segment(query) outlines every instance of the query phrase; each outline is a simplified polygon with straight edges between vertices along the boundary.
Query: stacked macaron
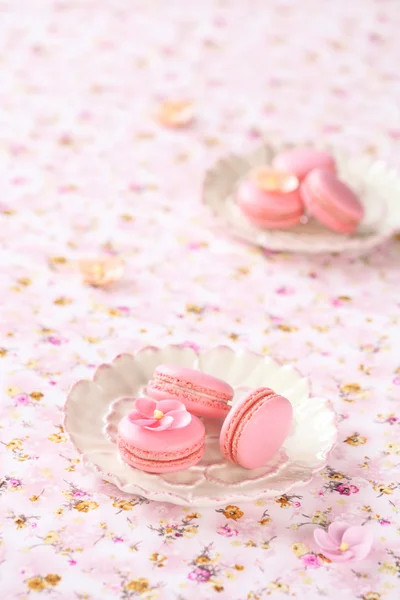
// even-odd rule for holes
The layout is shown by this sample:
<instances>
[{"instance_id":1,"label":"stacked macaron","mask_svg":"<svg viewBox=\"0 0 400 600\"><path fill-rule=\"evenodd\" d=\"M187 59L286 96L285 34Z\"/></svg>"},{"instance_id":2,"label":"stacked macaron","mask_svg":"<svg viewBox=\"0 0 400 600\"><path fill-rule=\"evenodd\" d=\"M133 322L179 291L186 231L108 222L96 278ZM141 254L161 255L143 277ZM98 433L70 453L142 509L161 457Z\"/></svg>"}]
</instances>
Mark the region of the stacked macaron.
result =
<instances>
[{"instance_id":1,"label":"stacked macaron","mask_svg":"<svg viewBox=\"0 0 400 600\"><path fill-rule=\"evenodd\" d=\"M231 462L248 469L254 469L267 463L277 452L290 432L292 424L292 407L288 399L268 388L258 388L247 393L232 407L231 402L235 392L227 382L194 369L170 365L160 365L147 385L145 397L134 399L134 409L119 422L117 442L120 455L123 461L135 468L152 473L163 473L182 470L198 463L204 455L206 433L202 418L213 418L221 420L220 447L222 455Z\"/></svg>"},{"instance_id":2,"label":"stacked macaron","mask_svg":"<svg viewBox=\"0 0 400 600\"><path fill-rule=\"evenodd\" d=\"M237 186L236 201L243 213L252 223L261 228L272 229L287 229L301 222L307 213L333 231L344 234L353 234L364 215L363 206L354 191L337 176L335 160L331 154L309 148L297 148L276 154L271 166L260 166L255 168Z\"/></svg>"}]
</instances>

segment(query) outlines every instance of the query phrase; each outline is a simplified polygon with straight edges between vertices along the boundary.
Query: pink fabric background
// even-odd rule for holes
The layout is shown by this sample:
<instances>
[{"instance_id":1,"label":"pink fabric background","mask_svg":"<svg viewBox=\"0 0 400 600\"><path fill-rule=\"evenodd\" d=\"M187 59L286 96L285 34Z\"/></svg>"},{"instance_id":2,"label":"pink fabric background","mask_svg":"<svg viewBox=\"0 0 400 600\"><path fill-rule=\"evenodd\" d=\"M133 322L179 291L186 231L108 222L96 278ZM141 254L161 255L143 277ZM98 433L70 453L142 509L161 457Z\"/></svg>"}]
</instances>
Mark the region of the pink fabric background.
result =
<instances>
[{"instance_id":1,"label":"pink fabric background","mask_svg":"<svg viewBox=\"0 0 400 600\"><path fill-rule=\"evenodd\" d=\"M398 0L263 0L100 1L7 0L0 3L0 239L1 243L0 562L1 598L194 600L263 600L269 597L393 600L400 595L400 348L399 339L400 239L394 240L368 257L355 260L332 256L310 258L263 252L234 241L216 231L200 200L203 170L226 151L254 148L261 133L274 140L320 139L399 164L400 116L400 6ZM75 380L90 376L95 365L145 344L184 341L205 347L224 343L273 355L311 375L315 394L331 397L339 416L339 441L328 468L306 487L279 499L218 510L192 510L126 497L85 470L60 426L66 391ZM330 565L323 562L313 541L313 530L338 518L372 528L376 542L371 556L361 564ZM116 253L128 262L126 278L109 293L84 287L73 266L80 257ZM196 101L196 124L185 132L162 130L150 116L155 102L171 95Z\"/></svg>"}]
</instances>

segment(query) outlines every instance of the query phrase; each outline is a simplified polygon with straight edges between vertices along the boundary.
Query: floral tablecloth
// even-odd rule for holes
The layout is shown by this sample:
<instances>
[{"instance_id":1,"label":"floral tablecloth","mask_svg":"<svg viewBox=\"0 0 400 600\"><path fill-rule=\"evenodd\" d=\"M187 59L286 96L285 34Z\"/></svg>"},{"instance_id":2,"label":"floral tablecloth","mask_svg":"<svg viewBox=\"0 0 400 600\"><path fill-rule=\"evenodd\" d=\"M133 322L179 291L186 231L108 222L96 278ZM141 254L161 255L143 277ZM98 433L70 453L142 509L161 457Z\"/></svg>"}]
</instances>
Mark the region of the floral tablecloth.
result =
<instances>
[{"instance_id":1,"label":"floral tablecloth","mask_svg":"<svg viewBox=\"0 0 400 600\"><path fill-rule=\"evenodd\" d=\"M238 243L216 229L200 198L204 170L226 152L253 149L262 136L283 140L325 140L353 152L364 152L400 165L399 0L179 0L81 0L3 0L0 4L0 295L1 299L0 346L0 587L2 600L34 598L64 599L261 600L267 598L398 599L400 583L400 242L398 238L363 258L296 256L266 252ZM220 344L249 348L294 365L312 378L314 393L332 399L339 419L339 438L328 467L307 486L275 499L219 509L187 509L126 496L85 470L62 428L63 404L71 383L91 376L96 365L144 345L174 342L205 348ZM328 563L315 546L313 531L337 519L370 528L376 538L371 555L361 563ZM124 279L108 291L83 285L76 262L88 256L119 256L127 263ZM185 131L163 129L152 117L157 102L170 97L194 101L196 121Z\"/></svg>"}]
</instances>

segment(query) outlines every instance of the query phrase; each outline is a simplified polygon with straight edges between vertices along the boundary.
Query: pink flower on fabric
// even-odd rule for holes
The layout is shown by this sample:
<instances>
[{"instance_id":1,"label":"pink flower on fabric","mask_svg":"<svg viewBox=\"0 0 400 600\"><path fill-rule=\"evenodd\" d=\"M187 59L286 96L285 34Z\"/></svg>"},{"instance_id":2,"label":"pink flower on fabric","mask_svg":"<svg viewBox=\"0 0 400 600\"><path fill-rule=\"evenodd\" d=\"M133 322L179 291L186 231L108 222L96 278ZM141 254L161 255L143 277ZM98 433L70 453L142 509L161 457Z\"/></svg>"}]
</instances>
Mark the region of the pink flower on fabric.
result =
<instances>
[{"instance_id":1,"label":"pink flower on fabric","mask_svg":"<svg viewBox=\"0 0 400 600\"><path fill-rule=\"evenodd\" d=\"M135 403L135 409L128 415L128 419L137 426L150 430L161 431L168 429L178 429L186 427L191 421L191 415L187 410L184 404L176 400L162 400L157 402L149 398L138 398Z\"/></svg>"},{"instance_id":2,"label":"pink flower on fabric","mask_svg":"<svg viewBox=\"0 0 400 600\"><path fill-rule=\"evenodd\" d=\"M218 534L223 536L226 537L233 537L238 535L238 530L229 527L228 525L217 528L217 530L216 530Z\"/></svg>"},{"instance_id":3,"label":"pink flower on fabric","mask_svg":"<svg viewBox=\"0 0 400 600\"><path fill-rule=\"evenodd\" d=\"M364 559L369 553L372 547L373 541L373 536L369 530L361 526L353 526L345 522L338 521L331 524L326 532L321 529L314 530L314 538L324 555L333 562L345 562Z\"/></svg>"},{"instance_id":4,"label":"pink flower on fabric","mask_svg":"<svg viewBox=\"0 0 400 600\"><path fill-rule=\"evenodd\" d=\"M190 580L194 580L200 582L206 582L210 579L211 575L211 573L207 570L201 567L199 567L192 571L187 575Z\"/></svg>"},{"instance_id":5,"label":"pink flower on fabric","mask_svg":"<svg viewBox=\"0 0 400 600\"><path fill-rule=\"evenodd\" d=\"M26 394L20 394L14 397L15 400L18 405L27 405L30 403L30 399L28 395Z\"/></svg>"},{"instance_id":6,"label":"pink flower on fabric","mask_svg":"<svg viewBox=\"0 0 400 600\"><path fill-rule=\"evenodd\" d=\"M336 491L338 491L341 495L345 495L349 496L353 493L358 493L360 489L356 487L358 486L350 485L340 484L336 487Z\"/></svg>"},{"instance_id":7,"label":"pink flower on fabric","mask_svg":"<svg viewBox=\"0 0 400 600\"><path fill-rule=\"evenodd\" d=\"M304 565L306 566L315 568L320 566L320 563L317 556L314 554L310 553L302 556L301 559Z\"/></svg>"}]
</instances>

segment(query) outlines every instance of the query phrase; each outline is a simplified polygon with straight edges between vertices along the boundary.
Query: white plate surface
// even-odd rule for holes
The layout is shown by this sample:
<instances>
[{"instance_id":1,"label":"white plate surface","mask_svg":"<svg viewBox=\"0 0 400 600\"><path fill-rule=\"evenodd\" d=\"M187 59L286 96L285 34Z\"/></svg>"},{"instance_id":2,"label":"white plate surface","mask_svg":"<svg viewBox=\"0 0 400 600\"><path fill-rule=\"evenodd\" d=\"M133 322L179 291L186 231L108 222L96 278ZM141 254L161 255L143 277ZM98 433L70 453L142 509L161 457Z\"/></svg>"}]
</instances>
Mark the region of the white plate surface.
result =
<instances>
[{"instance_id":1,"label":"white plate surface","mask_svg":"<svg viewBox=\"0 0 400 600\"><path fill-rule=\"evenodd\" d=\"M234 200L237 184L248 172L254 166L271 163L273 156L288 146L273 147L269 145L264 145L252 153L240 156L231 154L221 159L205 174L203 200L210 208L220 224L227 232L248 242L275 251L287 251L313 254L325 252L348 252L359 254L370 250L387 239L396 231L400 229L400 176L398 172L381 161L371 159L365 156L348 156L340 152L330 149L336 160L339 176L345 182L358 194L365 210L365 216L358 229L353 235L343 235L331 231L310 217L306 222L286 230L271 230L257 228L243 215Z\"/></svg>"},{"instance_id":2,"label":"white plate surface","mask_svg":"<svg viewBox=\"0 0 400 600\"><path fill-rule=\"evenodd\" d=\"M97 370L92 381L84 380L74 385L68 396L65 406L65 428L86 465L106 480L113 483L124 492L181 505L215 506L280 495L294 487L303 485L326 465L328 455L336 442L337 430L335 414L328 400L311 397L308 379L303 377L292 366L282 366L273 360L245 350L237 352L227 347L219 347L197 354L192 349L174 345L161 348L147 347L132 355L125 354L118 357L110 365L101 365ZM160 475L150 474L134 469L121 461L115 443L115 433L119 420L133 408L134 401L123 401L125 396L138 396L152 375L156 366L162 363L169 363L196 368L227 380L235 389L234 404L248 388L267 386L286 396L294 407L294 427L281 452L265 467L250 471L231 464L223 458L219 450L219 422L214 420L206 420L207 439L205 456L200 463L184 471Z\"/></svg>"}]
</instances>

